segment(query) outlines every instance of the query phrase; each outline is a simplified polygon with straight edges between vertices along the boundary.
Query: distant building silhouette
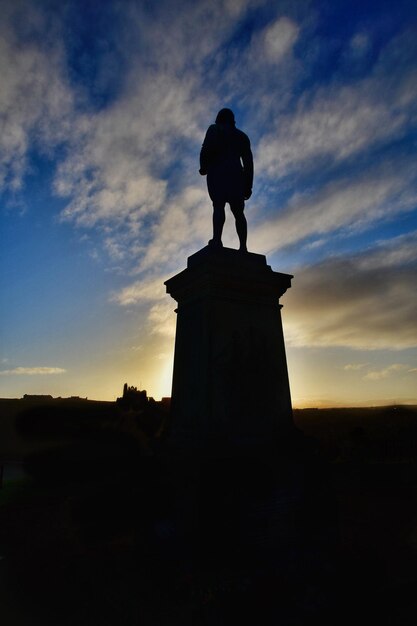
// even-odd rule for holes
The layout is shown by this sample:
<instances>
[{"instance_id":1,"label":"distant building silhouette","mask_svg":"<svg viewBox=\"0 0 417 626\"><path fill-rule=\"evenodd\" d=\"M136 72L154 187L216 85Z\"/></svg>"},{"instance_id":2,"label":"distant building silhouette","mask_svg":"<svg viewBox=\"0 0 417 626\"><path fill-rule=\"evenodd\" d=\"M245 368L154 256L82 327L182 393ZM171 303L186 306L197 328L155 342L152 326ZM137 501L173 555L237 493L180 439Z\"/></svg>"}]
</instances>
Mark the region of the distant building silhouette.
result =
<instances>
[{"instance_id":1,"label":"distant building silhouette","mask_svg":"<svg viewBox=\"0 0 417 626\"><path fill-rule=\"evenodd\" d=\"M57 400L88 400L88 397L82 397L73 395L68 397L64 397L64 398L60 396L55 398L49 394L23 394L22 400L34 401Z\"/></svg>"},{"instance_id":2,"label":"distant building silhouette","mask_svg":"<svg viewBox=\"0 0 417 626\"><path fill-rule=\"evenodd\" d=\"M147 408L147 407L150 402L154 402L153 398L148 398L146 390L139 390L134 386L129 386L125 382L123 389L123 393L122 397L117 397L116 404L122 408L126 409L139 410Z\"/></svg>"},{"instance_id":3,"label":"distant building silhouette","mask_svg":"<svg viewBox=\"0 0 417 626\"><path fill-rule=\"evenodd\" d=\"M41 395L24 394L22 399L25 400L52 400L54 396L50 395Z\"/></svg>"}]
</instances>

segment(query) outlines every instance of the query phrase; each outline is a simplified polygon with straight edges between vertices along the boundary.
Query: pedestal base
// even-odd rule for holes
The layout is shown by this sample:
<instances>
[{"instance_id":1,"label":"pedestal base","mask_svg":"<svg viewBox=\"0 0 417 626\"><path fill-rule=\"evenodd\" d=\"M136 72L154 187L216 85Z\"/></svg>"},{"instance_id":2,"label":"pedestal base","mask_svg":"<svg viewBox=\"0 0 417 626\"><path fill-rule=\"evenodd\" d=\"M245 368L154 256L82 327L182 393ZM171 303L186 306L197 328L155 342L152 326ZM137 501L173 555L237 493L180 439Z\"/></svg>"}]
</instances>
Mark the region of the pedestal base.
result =
<instances>
[{"instance_id":1,"label":"pedestal base","mask_svg":"<svg viewBox=\"0 0 417 626\"><path fill-rule=\"evenodd\" d=\"M197 438L223 437L235 440L267 439L293 429L291 402L280 311L279 299L290 286L292 276L272 271L263 255L244 253L226 248L216 249L207 247L188 258L188 268L165 282L168 292L178 303L178 310L172 394L173 431L176 435Z\"/></svg>"}]
</instances>

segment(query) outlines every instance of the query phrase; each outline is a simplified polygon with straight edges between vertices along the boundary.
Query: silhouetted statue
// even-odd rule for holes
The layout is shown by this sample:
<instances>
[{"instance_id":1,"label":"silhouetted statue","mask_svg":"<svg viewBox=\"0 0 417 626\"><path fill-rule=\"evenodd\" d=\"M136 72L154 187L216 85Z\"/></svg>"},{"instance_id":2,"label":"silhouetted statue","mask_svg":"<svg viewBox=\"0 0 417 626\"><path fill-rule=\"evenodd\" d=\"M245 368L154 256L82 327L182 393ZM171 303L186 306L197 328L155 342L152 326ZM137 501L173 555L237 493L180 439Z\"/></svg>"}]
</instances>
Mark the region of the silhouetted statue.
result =
<instances>
[{"instance_id":1,"label":"silhouetted statue","mask_svg":"<svg viewBox=\"0 0 417 626\"><path fill-rule=\"evenodd\" d=\"M213 203L213 238L209 242L209 246L222 247L221 237L225 220L225 204L228 203L235 218L236 230L239 238L241 251L246 251L247 224L244 212L244 201L249 199L252 193L253 173L253 161L249 137L235 126L235 120L233 112L229 109L225 108L219 111L214 124L208 128L200 154L200 175L207 175L208 192Z\"/></svg>"}]
</instances>

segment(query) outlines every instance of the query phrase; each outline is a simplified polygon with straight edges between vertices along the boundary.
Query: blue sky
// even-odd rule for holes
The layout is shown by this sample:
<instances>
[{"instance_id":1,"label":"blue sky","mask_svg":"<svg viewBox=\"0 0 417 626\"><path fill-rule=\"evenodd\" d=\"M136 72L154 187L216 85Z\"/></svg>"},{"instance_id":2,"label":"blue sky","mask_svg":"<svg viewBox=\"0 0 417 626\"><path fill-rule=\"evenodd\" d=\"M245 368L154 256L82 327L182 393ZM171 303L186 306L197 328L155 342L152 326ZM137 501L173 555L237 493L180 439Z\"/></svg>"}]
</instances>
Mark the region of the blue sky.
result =
<instances>
[{"instance_id":1,"label":"blue sky","mask_svg":"<svg viewBox=\"0 0 417 626\"><path fill-rule=\"evenodd\" d=\"M204 180L198 173L198 155L206 129L224 105L233 108L239 126L250 136L255 160L254 192L245 209L249 225L249 250L264 254L275 270L294 274L293 287L283 298L283 321L294 406L323 406L417 402L417 8L414 1L276 1L250 0L174 1L0 1L0 124L0 209L1 213L0 256L0 397L19 397L25 393L47 393L113 400L126 382L145 388L153 396L169 395L175 326L174 301L165 294L163 282L186 265L186 257L205 245L211 234L211 208ZM225 246L238 247L230 213L223 233Z\"/></svg>"}]
</instances>

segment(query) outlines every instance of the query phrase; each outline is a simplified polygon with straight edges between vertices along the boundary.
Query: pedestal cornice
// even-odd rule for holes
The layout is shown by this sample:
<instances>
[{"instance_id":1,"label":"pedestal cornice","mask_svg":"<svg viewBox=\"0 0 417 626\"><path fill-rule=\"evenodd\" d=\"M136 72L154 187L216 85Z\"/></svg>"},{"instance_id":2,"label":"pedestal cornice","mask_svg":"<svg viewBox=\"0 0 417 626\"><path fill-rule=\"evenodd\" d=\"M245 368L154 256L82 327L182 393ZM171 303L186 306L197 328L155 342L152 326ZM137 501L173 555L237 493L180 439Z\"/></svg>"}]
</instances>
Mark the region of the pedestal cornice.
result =
<instances>
[{"instance_id":1,"label":"pedestal cornice","mask_svg":"<svg viewBox=\"0 0 417 626\"><path fill-rule=\"evenodd\" d=\"M175 276L165 282L167 292L179 303L189 302L190 300L212 296L230 298L242 301L247 300L275 303L291 286L292 275L272 271L271 267L266 264L266 256L252 253L243 253L229 248L213 249L207 246L188 258L187 268Z\"/></svg>"}]
</instances>

